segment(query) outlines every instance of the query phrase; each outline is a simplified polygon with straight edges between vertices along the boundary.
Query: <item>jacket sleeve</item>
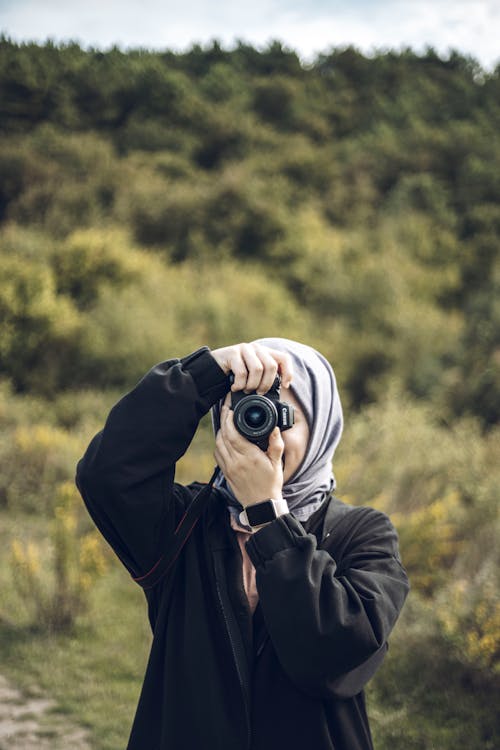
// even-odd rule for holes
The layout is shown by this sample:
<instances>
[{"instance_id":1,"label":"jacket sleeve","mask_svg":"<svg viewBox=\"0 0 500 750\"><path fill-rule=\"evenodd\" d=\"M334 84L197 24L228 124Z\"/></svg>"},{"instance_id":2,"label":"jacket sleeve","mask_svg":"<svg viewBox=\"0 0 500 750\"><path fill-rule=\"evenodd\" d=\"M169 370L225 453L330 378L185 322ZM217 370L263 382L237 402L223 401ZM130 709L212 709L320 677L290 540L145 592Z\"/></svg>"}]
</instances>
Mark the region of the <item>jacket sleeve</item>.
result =
<instances>
[{"instance_id":1,"label":"jacket sleeve","mask_svg":"<svg viewBox=\"0 0 500 750\"><path fill-rule=\"evenodd\" d=\"M290 679L299 688L316 697L348 697L359 693L381 663L387 649L387 639L395 623L409 590L408 579L400 561L396 531L387 515L370 508L360 507L352 510L339 566L331 552L317 548L316 536L306 533L302 525L290 514L282 516L253 535L246 544L246 549L256 569L256 582L265 622L280 663Z\"/></svg>"},{"instance_id":2,"label":"jacket sleeve","mask_svg":"<svg viewBox=\"0 0 500 750\"><path fill-rule=\"evenodd\" d=\"M137 385L112 408L103 430L94 437L77 467L76 483L91 516L99 529L133 577L143 576L154 566L171 537L190 497L188 491L174 483L175 463L187 450L201 418L228 389L227 379L208 349L205 347L182 359L173 359L156 365Z\"/></svg>"}]
</instances>

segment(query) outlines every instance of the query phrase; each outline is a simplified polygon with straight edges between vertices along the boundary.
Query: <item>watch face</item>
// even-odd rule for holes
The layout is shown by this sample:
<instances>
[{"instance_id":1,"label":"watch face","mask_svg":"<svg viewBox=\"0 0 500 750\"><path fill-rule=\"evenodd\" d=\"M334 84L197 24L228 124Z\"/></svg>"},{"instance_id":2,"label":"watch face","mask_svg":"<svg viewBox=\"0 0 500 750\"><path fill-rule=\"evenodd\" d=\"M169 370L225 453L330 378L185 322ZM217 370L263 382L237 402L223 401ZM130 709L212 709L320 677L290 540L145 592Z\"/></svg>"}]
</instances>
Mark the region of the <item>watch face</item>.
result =
<instances>
[{"instance_id":1,"label":"watch face","mask_svg":"<svg viewBox=\"0 0 500 750\"><path fill-rule=\"evenodd\" d=\"M265 501L252 506L247 506L246 512L249 523L252 526L256 526L273 521L276 517L276 513L273 504L269 501Z\"/></svg>"}]
</instances>

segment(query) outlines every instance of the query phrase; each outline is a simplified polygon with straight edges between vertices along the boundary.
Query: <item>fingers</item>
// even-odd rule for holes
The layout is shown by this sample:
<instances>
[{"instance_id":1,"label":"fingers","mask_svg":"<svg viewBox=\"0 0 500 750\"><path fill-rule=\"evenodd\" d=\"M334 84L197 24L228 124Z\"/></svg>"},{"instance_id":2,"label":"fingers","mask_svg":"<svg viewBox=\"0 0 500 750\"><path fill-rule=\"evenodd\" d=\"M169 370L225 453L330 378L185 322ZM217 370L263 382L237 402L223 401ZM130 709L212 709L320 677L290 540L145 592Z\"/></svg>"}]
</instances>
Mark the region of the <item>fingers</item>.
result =
<instances>
[{"instance_id":1,"label":"fingers","mask_svg":"<svg viewBox=\"0 0 500 750\"><path fill-rule=\"evenodd\" d=\"M247 371L247 376L246 383L243 389L247 392L256 391L259 387L262 379L265 373L265 361L256 347L250 344L241 344L240 349Z\"/></svg>"},{"instance_id":2,"label":"fingers","mask_svg":"<svg viewBox=\"0 0 500 750\"><path fill-rule=\"evenodd\" d=\"M223 449L222 452L225 457L231 453L249 456L253 453L260 456L261 449L256 445L244 438L237 430L234 424L233 413L227 406L223 406L221 414L221 426L216 438L216 445L218 440ZM269 436L269 443L267 453L270 460L274 463L280 462L284 449L284 443L280 429L276 426Z\"/></svg>"},{"instance_id":3,"label":"fingers","mask_svg":"<svg viewBox=\"0 0 500 750\"><path fill-rule=\"evenodd\" d=\"M268 497L279 497L282 491L283 483L283 470L281 462L281 458L283 451L283 442L278 428L271 434L267 453L263 451L257 446L248 441L237 432L233 422L233 416L227 407L223 407L223 414L221 422L221 427L216 436L214 454L216 461L236 498L244 505L260 501Z\"/></svg>"},{"instance_id":4,"label":"fingers","mask_svg":"<svg viewBox=\"0 0 500 750\"><path fill-rule=\"evenodd\" d=\"M261 395L267 393L271 388L275 380L278 373L278 363L272 354L270 350L257 344L253 344L263 366L262 376L256 389L257 393Z\"/></svg>"},{"instance_id":5,"label":"fingers","mask_svg":"<svg viewBox=\"0 0 500 750\"><path fill-rule=\"evenodd\" d=\"M234 425L233 412L227 405L223 405L221 412L221 422L219 434L220 434L220 439L223 440L226 447L234 452L241 453L247 453L255 448L255 449L260 450L240 434Z\"/></svg>"},{"instance_id":6,"label":"fingers","mask_svg":"<svg viewBox=\"0 0 500 750\"><path fill-rule=\"evenodd\" d=\"M248 392L253 391L266 392L261 385L262 380L264 380L264 387L270 380L271 382L267 390L271 387L273 380L272 373L274 370L274 378L277 371L277 364L272 357L261 353L260 349L251 344L243 343L234 348L234 353L231 359L231 368L234 374L234 382L231 389L235 392L240 391Z\"/></svg>"},{"instance_id":7,"label":"fingers","mask_svg":"<svg viewBox=\"0 0 500 750\"><path fill-rule=\"evenodd\" d=\"M244 467L248 467L262 453L260 448L246 440L235 428L233 420L233 414L229 407L224 405L221 412L221 426L216 436L215 443L214 456L218 465L228 480L234 478L234 474L242 471Z\"/></svg>"},{"instance_id":8,"label":"fingers","mask_svg":"<svg viewBox=\"0 0 500 750\"><path fill-rule=\"evenodd\" d=\"M235 392L245 390L248 376L248 371L247 366L241 352L241 346L234 347L234 351L229 361L230 369L234 376L234 381L230 389Z\"/></svg>"},{"instance_id":9,"label":"fingers","mask_svg":"<svg viewBox=\"0 0 500 750\"><path fill-rule=\"evenodd\" d=\"M220 468L224 474L226 474L228 462L230 458L228 450L223 438L220 429L216 436L214 452L214 456L217 464Z\"/></svg>"},{"instance_id":10,"label":"fingers","mask_svg":"<svg viewBox=\"0 0 500 750\"><path fill-rule=\"evenodd\" d=\"M227 375L231 371L234 375L234 382L231 387L232 391L255 391L261 395L269 391L272 386L278 372L281 376L283 387L289 387L293 377L293 367L291 358L288 353L263 346L255 342L225 347L212 351L212 355Z\"/></svg>"},{"instance_id":11,"label":"fingers","mask_svg":"<svg viewBox=\"0 0 500 750\"><path fill-rule=\"evenodd\" d=\"M234 461L235 456L244 454L248 449L250 445L247 440L239 434L234 425L233 418L233 413L226 404L222 406L220 428L216 436L214 454L218 464L224 473L226 473L225 469L230 463Z\"/></svg>"},{"instance_id":12,"label":"fingers","mask_svg":"<svg viewBox=\"0 0 500 750\"><path fill-rule=\"evenodd\" d=\"M235 347L231 360L231 368L235 377L231 390L248 392L255 391L261 395L267 393L271 388L278 372L281 374L283 386L288 387L293 379L293 368L291 358L287 353L267 348L255 343L249 344L243 343Z\"/></svg>"},{"instance_id":13,"label":"fingers","mask_svg":"<svg viewBox=\"0 0 500 750\"><path fill-rule=\"evenodd\" d=\"M282 438L281 433L277 426L272 432L269 438L269 443L267 451L267 455L273 464L278 464L281 460L283 454L284 448L284 443Z\"/></svg>"},{"instance_id":14,"label":"fingers","mask_svg":"<svg viewBox=\"0 0 500 750\"><path fill-rule=\"evenodd\" d=\"M271 349L267 349L277 364L279 373L281 377L283 387L288 388L293 380L293 365L291 357L287 352Z\"/></svg>"}]
</instances>

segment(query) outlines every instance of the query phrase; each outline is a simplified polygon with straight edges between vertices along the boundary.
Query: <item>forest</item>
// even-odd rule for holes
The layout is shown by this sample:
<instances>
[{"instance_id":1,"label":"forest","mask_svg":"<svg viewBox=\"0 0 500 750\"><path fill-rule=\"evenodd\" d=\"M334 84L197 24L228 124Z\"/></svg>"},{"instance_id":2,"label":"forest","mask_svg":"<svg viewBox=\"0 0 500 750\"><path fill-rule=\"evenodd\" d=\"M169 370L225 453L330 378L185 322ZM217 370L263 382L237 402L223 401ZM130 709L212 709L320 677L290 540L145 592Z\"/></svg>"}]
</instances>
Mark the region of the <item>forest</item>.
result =
<instances>
[{"instance_id":1,"label":"forest","mask_svg":"<svg viewBox=\"0 0 500 750\"><path fill-rule=\"evenodd\" d=\"M308 64L277 40L260 50L242 42L226 50L217 41L182 52L83 48L76 44L18 44L2 36L0 46L0 671L27 688L35 681L77 722L89 730L95 750L115 750L126 745L150 643L144 599L93 527L73 483L76 462L118 398L157 362L185 355L204 344L212 348L269 335L298 339L322 351L335 368L345 415L345 431L334 461L340 500L383 509L395 523L412 588L383 666L367 690L368 709L377 750L496 750L500 745L500 544L500 65L491 73L460 53L385 51L367 57L352 47L329 49ZM213 468L213 440L208 418L178 466L177 481L207 480Z\"/></svg>"}]
</instances>

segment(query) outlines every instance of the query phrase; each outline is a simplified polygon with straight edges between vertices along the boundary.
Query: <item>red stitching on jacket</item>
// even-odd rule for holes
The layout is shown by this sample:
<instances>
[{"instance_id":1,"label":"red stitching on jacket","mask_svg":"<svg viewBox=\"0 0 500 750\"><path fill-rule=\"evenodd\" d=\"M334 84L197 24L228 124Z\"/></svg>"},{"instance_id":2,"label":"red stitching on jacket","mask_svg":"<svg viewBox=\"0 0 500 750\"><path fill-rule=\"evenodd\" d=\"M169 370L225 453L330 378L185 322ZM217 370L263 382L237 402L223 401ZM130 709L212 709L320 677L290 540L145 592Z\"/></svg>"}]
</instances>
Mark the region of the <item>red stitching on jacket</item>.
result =
<instances>
[{"instance_id":1,"label":"red stitching on jacket","mask_svg":"<svg viewBox=\"0 0 500 750\"><path fill-rule=\"evenodd\" d=\"M134 581L138 582L139 581L143 580L153 573L165 556L162 555L158 561L154 565L147 573L141 576L137 577L132 577ZM181 526L188 512L186 511L179 522L178 526L175 530L174 534L176 534ZM193 529L195 524L193 524L186 538L187 539ZM180 551L180 549L176 556L172 561L173 562L177 557Z\"/></svg>"},{"instance_id":2,"label":"red stitching on jacket","mask_svg":"<svg viewBox=\"0 0 500 750\"><path fill-rule=\"evenodd\" d=\"M198 516L196 516L191 527L174 558L170 562L166 570L161 573L159 580L163 577L177 558L184 545L192 532L198 520ZM166 556L162 555L152 568L145 574L141 576L131 578L136 582L143 581L151 575ZM212 484L215 478L218 469L216 469L209 483L205 483L194 498L195 501L208 486L212 487ZM184 521L192 505L190 505L181 518L174 532L174 536L176 536Z\"/></svg>"},{"instance_id":3,"label":"red stitching on jacket","mask_svg":"<svg viewBox=\"0 0 500 750\"><path fill-rule=\"evenodd\" d=\"M161 578L166 574L177 558L182 550L184 545L182 545L180 549L177 552L175 556L170 562L167 568L161 574L157 581L152 583L151 585L146 588L151 588L158 583ZM192 532L194 527L196 524L198 519L195 519L195 520L189 531L185 541L187 541L187 540ZM145 575L149 575L149 572L148 574Z\"/></svg>"},{"instance_id":4,"label":"red stitching on jacket","mask_svg":"<svg viewBox=\"0 0 500 750\"><path fill-rule=\"evenodd\" d=\"M146 578L155 570L162 560L164 556L162 556L149 571L145 574L141 576L137 577L133 577L133 581L138 581L142 580Z\"/></svg>"},{"instance_id":5,"label":"red stitching on jacket","mask_svg":"<svg viewBox=\"0 0 500 750\"><path fill-rule=\"evenodd\" d=\"M174 534L178 534L177 533L183 522L187 514L187 511L186 511L179 522L179 523L175 530Z\"/></svg>"}]
</instances>

